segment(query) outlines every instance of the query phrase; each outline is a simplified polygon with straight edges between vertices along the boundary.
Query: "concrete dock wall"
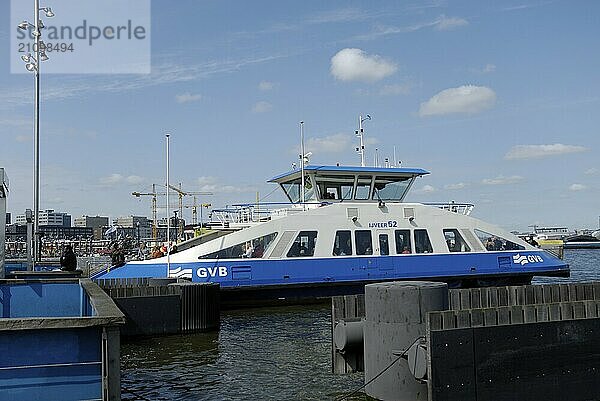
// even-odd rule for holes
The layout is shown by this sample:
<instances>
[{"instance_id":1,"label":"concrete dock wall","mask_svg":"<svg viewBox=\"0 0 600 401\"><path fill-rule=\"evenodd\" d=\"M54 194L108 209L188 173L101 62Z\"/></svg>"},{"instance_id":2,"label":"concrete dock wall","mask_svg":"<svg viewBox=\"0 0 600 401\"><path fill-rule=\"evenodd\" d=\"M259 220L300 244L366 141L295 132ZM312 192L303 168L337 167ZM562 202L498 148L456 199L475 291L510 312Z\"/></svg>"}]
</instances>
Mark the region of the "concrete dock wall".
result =
<instances>
[{"instance_id":1,"label":"concrete dock wall","mask_svg":"<svg viewBox=\"0 0 600 401\"><path fill-rule=\"evenodd\" d=\"M173 334L217 330L220 324L220 309L219 294L220 286L215 283L201 283L179 282L174 279L161 279L135 278L133 279L117 279L97 280L98 283L115 302L121 311L125 314L127 322L121 329L121 334L126 337L132 336Z\"/></svg>"}]
</instances>

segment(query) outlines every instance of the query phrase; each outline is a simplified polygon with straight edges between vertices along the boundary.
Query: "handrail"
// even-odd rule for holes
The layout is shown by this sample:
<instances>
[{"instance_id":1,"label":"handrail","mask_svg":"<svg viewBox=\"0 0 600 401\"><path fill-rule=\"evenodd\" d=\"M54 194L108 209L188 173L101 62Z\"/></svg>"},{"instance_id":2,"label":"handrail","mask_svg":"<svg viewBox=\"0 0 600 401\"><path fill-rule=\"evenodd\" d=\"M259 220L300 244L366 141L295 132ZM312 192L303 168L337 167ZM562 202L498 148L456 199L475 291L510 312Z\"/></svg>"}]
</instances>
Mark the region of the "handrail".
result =
<instances>
[{"instance_id":1,"label":"handrail","mask_svg":"<svg viewBox=\"0 0 600 401\"><path fill-rule=\"evenodd\" d=\"M425 205L439 208L448 211L468 216L472 211L474 207L474 204L468 203L462 203L448 202L444 203L438 202L433 202L429 203L422 203Z\"/></svg>"},{"instance_id":2,"label":"handrail","mask_svg":"<svg viewBox=\"0 0 600 401\"><path fill-rule=\"evenodd\" d=\"M103 361L91 361L89 362L82 362L62 363L50 364L30 365L16 366L0 367L0 371L5 370L29 369L42 368L62 367L73 366L101 365Z\"/></svg>"}]
</instances>

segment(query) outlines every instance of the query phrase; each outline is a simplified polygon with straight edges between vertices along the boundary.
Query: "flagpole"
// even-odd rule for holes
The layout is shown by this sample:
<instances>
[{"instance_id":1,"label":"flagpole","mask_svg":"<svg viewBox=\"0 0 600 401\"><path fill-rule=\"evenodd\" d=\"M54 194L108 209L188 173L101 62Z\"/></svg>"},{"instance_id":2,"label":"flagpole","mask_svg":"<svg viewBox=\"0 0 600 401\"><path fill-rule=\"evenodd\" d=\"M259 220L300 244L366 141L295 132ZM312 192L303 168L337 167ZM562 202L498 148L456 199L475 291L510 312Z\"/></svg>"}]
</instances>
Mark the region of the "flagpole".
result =
<instances>
[{"instance_id":1,"label":"flagpole","mask_svg":"<svg viewBox=\"0 0 600 401\"><path fill-rule=\"evenodd\" d=\"M170 254L171 250L170 243L170 220L169 197L170 184L169 179L169 142L170 134L166 134L166 205L167 227L167 236L166 234L167 242L167 273L166 277L169 278L170 272Z\"/></svg>"}]
</instances>

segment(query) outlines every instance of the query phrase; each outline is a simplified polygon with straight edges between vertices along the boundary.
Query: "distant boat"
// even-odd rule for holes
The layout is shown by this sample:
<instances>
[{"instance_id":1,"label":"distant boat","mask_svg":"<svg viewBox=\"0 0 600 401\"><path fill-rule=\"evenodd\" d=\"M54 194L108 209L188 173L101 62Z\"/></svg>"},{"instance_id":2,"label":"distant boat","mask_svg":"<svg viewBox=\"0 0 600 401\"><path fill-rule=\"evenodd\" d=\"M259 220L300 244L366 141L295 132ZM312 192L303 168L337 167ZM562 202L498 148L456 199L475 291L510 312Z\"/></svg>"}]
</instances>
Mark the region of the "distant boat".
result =
<instances>
[{"instance_id":1,"label":"distant boat","mask_svg":"<svg viewBox=\"0 0 600 401\"><path fill-rule=\"evenodd\" d=\"M600 249L600 239L593 235L575 235L565 238L564 243L564 249Z\"/></svg>"}]
</instances>

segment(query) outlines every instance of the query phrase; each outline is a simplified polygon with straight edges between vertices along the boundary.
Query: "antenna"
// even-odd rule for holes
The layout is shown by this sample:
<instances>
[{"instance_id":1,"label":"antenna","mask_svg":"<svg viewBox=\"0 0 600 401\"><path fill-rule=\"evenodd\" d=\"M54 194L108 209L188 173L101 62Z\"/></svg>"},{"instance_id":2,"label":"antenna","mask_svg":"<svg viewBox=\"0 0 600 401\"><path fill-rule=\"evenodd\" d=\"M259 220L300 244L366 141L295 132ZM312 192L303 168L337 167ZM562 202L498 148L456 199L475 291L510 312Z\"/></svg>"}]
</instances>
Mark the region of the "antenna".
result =
<instances>
[{"instance_id":1,"label":"antenna","mask_svg":"<svg viewBox=\"0 0 600 401\"><path fill-rule=\"evenodd\" d=\"M396 147L394 144L393 151L393 155L394 167L398 166L396 155Z\"/></svg>"},{"instance_id":2,"label":"antenna","mask_svg":"<svg viewBox=\"0 0 600 401\"><path fill-rule=\"evenodd\" d=\"M363 122L367 120L372 120L371 115L367 114L364 119L362 115L359 115L359 125L358 130L355 131L356 136L358 136L360 140L360 146L356 148L356 151L360 154L361 158L361 167L365 167L364 154L365 148L363 135L364 136Z\"/></svg>"},{"instance_id":3,"label":"antenna","mask_svg":"<svg viewBox=\"0 0 600 401\"><path fill-rule=\"evenodd\" d=\"M305 161L304 138L304 122L300 120L301 147L300 161L301 167L301 199L303 210L305 210L305 174L304 167Z\"/></svg>"}]
</instances>

